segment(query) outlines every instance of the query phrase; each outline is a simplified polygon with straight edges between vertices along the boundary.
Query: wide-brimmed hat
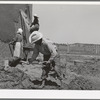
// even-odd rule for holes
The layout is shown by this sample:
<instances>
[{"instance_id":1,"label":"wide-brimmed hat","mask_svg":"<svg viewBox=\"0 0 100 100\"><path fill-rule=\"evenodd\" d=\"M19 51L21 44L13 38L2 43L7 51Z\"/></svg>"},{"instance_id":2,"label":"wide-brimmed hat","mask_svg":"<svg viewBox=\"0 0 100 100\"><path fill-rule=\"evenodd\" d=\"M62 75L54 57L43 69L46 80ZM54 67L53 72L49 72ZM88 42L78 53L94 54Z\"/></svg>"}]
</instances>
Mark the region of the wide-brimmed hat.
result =
<instances>
[{"instance_id":1,"label":"wide-brimmed hat","mask_svg":"<svg viewBox=\"0 0 100 100\"><path fill-rule=\"evenodd\" d=\"M29 41L31 44L39 40L43 37L42 33L38 32L39 31L34 31L29 37Z\"/></svg>"}]
</instances>

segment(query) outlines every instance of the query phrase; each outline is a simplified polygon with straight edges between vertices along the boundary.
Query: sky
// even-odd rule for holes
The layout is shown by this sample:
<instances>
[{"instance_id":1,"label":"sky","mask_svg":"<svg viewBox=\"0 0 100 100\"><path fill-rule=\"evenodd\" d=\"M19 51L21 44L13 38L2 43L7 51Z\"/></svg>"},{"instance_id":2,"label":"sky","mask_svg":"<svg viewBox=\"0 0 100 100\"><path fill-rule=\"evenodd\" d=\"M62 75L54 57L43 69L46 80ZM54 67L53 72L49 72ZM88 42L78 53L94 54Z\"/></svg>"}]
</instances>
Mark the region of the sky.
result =
<instances>
[{"instance_id":1,"label":"sky","mask_svg":"<svg viewBox=\"0 0 100 100\"><path fill-rule=\"evenodd\" d=\"M33 4L33 14L37 14L39 16L40 30L39 30L43 35L44 37L48 38L54 42L59 43L70 43L68 44L77 43L83 43L96 44L100 44L100 5L94 5L96 4L91 5L87 5L69 4Z\"/></svg>"}]
</instances>

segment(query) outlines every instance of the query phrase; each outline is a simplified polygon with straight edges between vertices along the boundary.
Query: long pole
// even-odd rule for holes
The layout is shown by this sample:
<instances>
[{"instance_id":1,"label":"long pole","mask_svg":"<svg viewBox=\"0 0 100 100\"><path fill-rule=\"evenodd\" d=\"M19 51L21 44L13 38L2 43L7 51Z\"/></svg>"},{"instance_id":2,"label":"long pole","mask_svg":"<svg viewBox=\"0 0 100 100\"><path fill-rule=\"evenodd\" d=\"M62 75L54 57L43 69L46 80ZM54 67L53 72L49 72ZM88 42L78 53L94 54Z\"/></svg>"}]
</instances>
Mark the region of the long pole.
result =
<instances>
[{"instance_id":1,"label":"long pole","mask_svg":"<svg viewBox=\"0 0 100 100\"><path fill-rule=\"evenodd\" d=\"M10 43L9 45L8 43L11 54L12 57L13 55L12 50L10 46Z\"/></svg>"}]
</instances>

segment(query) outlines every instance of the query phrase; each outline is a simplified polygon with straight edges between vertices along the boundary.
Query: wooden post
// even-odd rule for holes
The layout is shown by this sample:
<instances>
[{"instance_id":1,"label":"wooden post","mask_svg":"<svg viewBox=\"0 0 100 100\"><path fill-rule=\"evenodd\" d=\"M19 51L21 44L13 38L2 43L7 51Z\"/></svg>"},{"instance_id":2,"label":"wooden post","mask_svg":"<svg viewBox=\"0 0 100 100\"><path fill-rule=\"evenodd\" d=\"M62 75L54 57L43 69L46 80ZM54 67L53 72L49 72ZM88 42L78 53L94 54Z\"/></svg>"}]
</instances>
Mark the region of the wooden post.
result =
<instances>
[{"instance_id":1,"label":"wooden post","mask_svg":"<svg viewBox=\"0 0 100 100\"><path fill-rule=\"evenodd\" d=\"M69 49L70 51L69 46L70 46L67 42L67 53L69 53Z\"/></svg>"},{"instance_id":2,"label":"wooden post","mask_svg":"<svg viewBox=\"0 0 100 100\"><path fill-rule=\"evenodd\" d=\"M96 54L98 54L98 46L96 44Z\"/></svg>"}]
</instances>

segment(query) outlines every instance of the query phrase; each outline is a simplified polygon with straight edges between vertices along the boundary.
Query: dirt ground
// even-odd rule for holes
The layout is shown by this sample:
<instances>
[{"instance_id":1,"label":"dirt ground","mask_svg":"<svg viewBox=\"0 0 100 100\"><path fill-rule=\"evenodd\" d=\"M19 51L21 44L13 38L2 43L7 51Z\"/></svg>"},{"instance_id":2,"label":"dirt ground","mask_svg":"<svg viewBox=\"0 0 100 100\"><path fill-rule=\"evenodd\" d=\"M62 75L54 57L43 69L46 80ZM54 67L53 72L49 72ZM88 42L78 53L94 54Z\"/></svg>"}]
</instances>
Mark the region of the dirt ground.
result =
<instances>
[{"instance_id":1,"label":"dirt ground","mask_svg":"<svg viewBox=\"0 0 100 100\"><path fill-rule=\"evenodd\" d=\"M62 78L62 81L58 80L60 79L55 79L54 77L49 75L49 77L47 79L45 87L41 89L56 89L59 90L59 89L66 90L99 90L100 88L100 60L90 59L90 63L89 60L77 60L69 61L61 63L64 60L61 60L60 65L58 64L56 64L56 70ZM40 89L40 88L37 87L41 85L41 77L42 71L41 67L42 65L37 64L29 65L23 64L25 65L19 65L15 67L10 67L9 70L5 71L3 65L1 65L0 70L1 71L0 76L0 88L3 89Z\"/></svg>"},{"instance_id":2,"label":"dirt ground","mask_svg":"<svg viewBox=\"0 0 100 100\"><path fill-rule=\"evenodd\" d=\"M61 77L62 77L62 81L49 75L46 81L45 87L43 88L38 88L41 84L41 77L42 71L41 64L25 65L26 64L20 65L20 64L15 67L10 67L6 72L4 69L4 65L3 61L6 59L9 59L11 56L8 45L7 44L2 44L0 47L2 52L0 52L0 89L35 89L52 90L50 89L59 90L100 90L100 58L99 56L85 55L76 55L72 54L62 55L58 56L58 57L56 60L56 70ZM4 46L6 45L6 48L3 48ZM6 53L4 52L5 50L6 52ZM2 51L2 47L3 49Z\"/></svg>"}]
</instances>

